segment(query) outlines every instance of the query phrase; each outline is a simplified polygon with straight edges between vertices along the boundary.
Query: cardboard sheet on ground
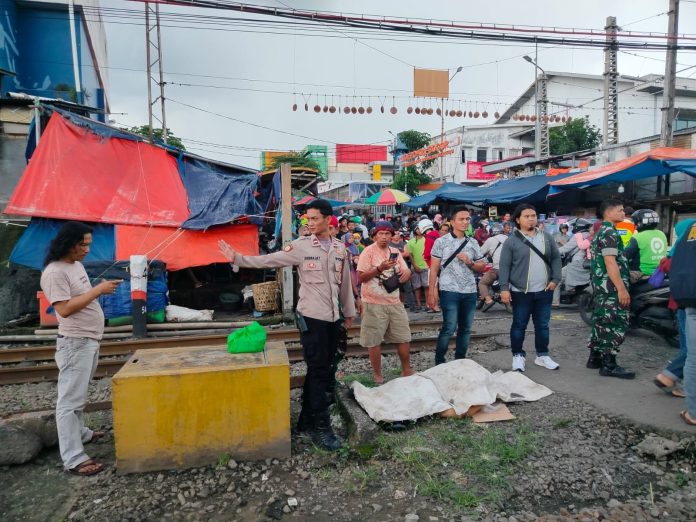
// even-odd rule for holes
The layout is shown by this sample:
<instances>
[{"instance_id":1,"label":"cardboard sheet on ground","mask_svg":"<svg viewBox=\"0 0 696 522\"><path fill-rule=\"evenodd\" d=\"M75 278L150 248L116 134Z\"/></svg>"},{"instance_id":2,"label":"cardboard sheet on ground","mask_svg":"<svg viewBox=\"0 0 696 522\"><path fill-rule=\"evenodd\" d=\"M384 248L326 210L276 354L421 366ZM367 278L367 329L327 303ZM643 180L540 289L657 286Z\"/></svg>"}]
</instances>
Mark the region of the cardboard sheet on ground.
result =
<instances>
[{"instance_id":1,"label":"cardboard sheet on ground","mask_svg":"<svg viewBox=\"0 0 696 522\"><path fill-rule=\"evenodd\" d=\"M505 402L535 401L552 394L550 389L537 383L517 372L497 372L493 374L472 360L463 359L436 366L413 376L398 378L376 388L367 388L355 380L351 385L357 401L374 421L392 422L410 420L441 413L453 409L456 415L465 415L472 406L482 406L491 405L499 399Z\"/></svg>"}]
</instances>

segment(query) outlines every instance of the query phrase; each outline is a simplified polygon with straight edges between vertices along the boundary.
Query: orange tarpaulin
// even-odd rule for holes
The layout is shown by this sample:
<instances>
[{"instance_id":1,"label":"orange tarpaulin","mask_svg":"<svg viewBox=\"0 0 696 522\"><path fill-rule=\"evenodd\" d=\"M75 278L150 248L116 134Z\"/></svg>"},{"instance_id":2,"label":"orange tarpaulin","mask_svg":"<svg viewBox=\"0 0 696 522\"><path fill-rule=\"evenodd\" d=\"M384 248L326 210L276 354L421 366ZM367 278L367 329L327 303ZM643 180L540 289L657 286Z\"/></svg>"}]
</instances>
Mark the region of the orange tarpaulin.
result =
<instances>
[{"instance_id":1,"label":"orange tarpaulin","mask_svg":"<svg viewBox=\"0 0 696 522\"><path fill-rule=\"evenodd\" d=\"M555 181L549 181L549 185L556 186L596 185L605 182L614 181L618 182L667 174L676 170L663 165L661 162L669 160L696 159L696 150L679 148L661 147L613 162L602 167L590 170ZM611 176L611 179L602 179Z\"/></svg>"},{"instance_id":2,"label":"orange tarpaulin","mask_svg":"<svg viewBox=\"0 0 696 522\"><path fill-rule=\"evenodd\" d=\"M205 231L186 230L169 227L156 227L120 225L116 227L116 259L128 259L135 254L144 254L150 259L159 259L165 262L168 270L178 270L189 267L228 262L219 250L217 244L220 239L224 240L236 250L244 255L258 255L258 228L254 225L231 225L212 227Z\"/></svg>"},{"instance_id":3,"label":"orange tarpaulin","mask_svg":"<svg viewBox=\"0 0 696 522\"><path fill-rule=\"evenodd\" d=\"M552 168L554 167L547 169L547 173L546 176L551 177L556 175L570 172L571 168Z\"/></svg>"}]
</instances>

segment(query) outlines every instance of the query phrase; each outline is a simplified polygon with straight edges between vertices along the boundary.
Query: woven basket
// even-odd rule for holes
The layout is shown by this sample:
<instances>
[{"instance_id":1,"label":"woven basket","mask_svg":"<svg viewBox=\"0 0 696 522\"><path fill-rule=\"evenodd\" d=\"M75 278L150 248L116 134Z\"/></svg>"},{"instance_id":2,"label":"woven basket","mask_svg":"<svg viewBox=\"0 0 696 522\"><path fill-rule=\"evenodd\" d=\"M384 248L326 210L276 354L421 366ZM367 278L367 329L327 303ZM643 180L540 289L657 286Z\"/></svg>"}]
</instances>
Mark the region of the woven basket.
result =
<instances>
[{"instance_id":1,"label":"woven basket","mask_svg":"<svg viewBox=\"0 0 696 522\"><path fill-rule=\"evenodd\" d=\"M251 285L253 296L255 309L260 312L267 311L276 311L278 306L279 286L278 281L270 281L268 282Z\"/></svg>"}]
</instances>

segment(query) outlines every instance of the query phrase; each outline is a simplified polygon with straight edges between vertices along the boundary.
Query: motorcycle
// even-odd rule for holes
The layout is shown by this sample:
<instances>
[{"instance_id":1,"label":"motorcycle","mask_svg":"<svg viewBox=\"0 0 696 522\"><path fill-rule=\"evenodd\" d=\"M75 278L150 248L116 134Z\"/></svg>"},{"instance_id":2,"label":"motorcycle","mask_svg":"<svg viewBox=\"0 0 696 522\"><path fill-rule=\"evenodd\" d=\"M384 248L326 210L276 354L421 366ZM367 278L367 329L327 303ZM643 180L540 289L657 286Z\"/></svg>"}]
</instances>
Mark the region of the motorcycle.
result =
<instances>
[{"instance_id":1,"label":"motorcycle","mask_svg":"<svg viewBox=\"0 0 696 522\"><path fill-rule=\"evenodd\" d=\"M646 280L631 286L630 293L631 297L630 312L630 326L634 328L642 328L652 331L665 339L670 346L679 347L679 340L675 314L667 307L670 295L669 282L666 278L659 287L654 287ZM594 293L588 299L584 300L582 304L578 303L581 317L586 324L592 325L592 314L595 306Z\"/></svg>"}]
</instances>

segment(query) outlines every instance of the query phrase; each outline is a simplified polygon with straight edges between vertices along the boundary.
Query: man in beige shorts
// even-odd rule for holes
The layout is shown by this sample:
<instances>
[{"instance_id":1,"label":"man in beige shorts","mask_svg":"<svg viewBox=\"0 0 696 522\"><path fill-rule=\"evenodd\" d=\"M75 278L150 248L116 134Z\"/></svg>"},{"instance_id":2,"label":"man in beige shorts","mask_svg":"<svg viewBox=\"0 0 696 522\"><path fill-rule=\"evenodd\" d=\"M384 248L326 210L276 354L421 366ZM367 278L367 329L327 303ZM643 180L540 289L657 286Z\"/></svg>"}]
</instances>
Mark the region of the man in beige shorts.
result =
<instances>
[{"instance_id":1,"label":"man in beige shorts","mask_svg":"<svg viewBox=\"0 0 696 522\"><path fill-rule=\"evenodd\" d=\"M374 229L374 243L365 248L360 256L357 268L359 278L362 283L361 296L363 304L360 339L361 346L368 348L370 362L373 369L375 384L382 384L384 380L381 370L381 342L398 343L398 353L402 368L402 377L414 374L410 364L410 344L411 336L408 317L405 309L399 298L398 285L390 292L385 286L385 281L396 273L400 284L409 281L411 273L398 249L388 246L394 230L392 224L386 221L378 221Z\"/></svg>"}]
</instances>

